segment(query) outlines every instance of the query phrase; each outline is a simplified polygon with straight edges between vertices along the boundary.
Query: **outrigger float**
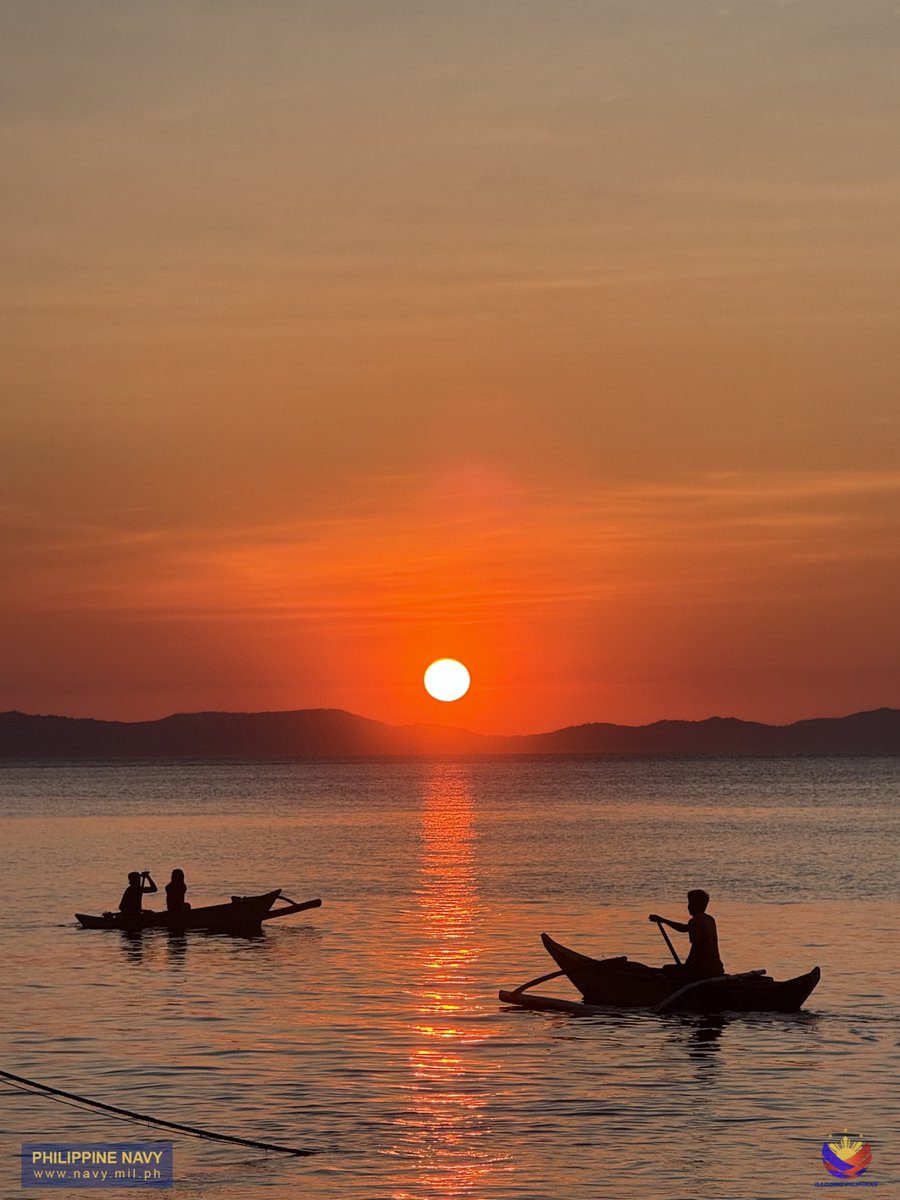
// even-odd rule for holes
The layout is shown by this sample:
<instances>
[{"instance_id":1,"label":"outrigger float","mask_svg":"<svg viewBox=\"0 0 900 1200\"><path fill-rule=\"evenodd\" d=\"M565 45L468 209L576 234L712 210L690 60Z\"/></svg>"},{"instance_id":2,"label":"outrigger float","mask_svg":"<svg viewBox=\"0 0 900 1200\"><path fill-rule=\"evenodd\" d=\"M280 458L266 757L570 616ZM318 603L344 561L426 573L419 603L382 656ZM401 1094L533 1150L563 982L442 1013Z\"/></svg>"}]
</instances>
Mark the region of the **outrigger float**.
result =
<instances>
[{"instance_id":1,"label":"outrigger float","mask_svg":"<svg viewBox=\"0 0 900 1200\"><path fill-rule=\"evenodd\" d=\"M725 975L683 984L662 969L629 960L626 956L597 960L561 945L544 932L541 936L545 948L561 969L531 980L512 990L501 989L498 996L503 1003L531 1010L586 1015L600 1014L611 1008L645 1008L653 1012L684 1011L707 1013L726 1012L797 1012L820 981L821 973L818 965L806 974L785 981L776 981L761 969L738 974ZM561 976L567 977L583 997L580 1002L527 993L533 986Z\"/></svg>"},{"instance_id":2,"label":"outrigger float","mask_svg":"<svg viewBox=\"0 0 900 1200\"><path fill-rule=\"evenodd\" d=\"M76 912L75 917L84 929L112 929L129 932L158 928L180 933L189 930L252 935L261 932L262 922L284 917L321 906L322 901L318 898L302 902L295 902L284 896L279 888L262 895L249 897L232 897L229 903L172 911L146 911L139 914L128 914L105 912L100 917ZM273 907L279 898L285 902L281 907Z\"/></svg>"}]
</instances>

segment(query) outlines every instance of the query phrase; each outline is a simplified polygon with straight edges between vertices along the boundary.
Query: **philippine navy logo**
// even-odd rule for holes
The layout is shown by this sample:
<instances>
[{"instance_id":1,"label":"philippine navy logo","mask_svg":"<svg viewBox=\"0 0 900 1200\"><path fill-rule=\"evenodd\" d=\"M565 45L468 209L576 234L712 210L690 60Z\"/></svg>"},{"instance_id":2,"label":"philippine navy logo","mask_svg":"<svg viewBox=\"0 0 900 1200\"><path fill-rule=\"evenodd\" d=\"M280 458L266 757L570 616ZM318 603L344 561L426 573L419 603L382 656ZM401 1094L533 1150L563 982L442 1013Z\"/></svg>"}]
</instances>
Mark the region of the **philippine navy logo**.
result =
<instances>
[{"instance_id":1,"label":"philippine navy logo","mask_svg":"<svg viewBox=\"0 0 900 1200\"><path fill-rule=\"evenodd\" d=\"M825 1142L822 1147L822 1161L827 1171L833 1176L843 1179L850 1179L864 1174L870 1165L872 1156L870 1145L862 1140L862 1135L848 1136L846 1130L841 1138L832 1135L832 1140Z\"/></svg>"}]
</instances>

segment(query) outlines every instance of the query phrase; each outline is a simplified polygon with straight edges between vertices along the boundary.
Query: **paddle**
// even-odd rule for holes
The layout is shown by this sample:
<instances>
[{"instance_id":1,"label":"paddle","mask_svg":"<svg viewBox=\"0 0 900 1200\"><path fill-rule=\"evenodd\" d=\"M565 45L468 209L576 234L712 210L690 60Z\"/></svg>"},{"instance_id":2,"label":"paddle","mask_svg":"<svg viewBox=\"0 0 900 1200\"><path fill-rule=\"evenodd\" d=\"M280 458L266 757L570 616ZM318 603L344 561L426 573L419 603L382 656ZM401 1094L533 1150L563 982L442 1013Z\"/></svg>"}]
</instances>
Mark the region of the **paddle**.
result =
<instances>
[{"instance_id":1,"label":"paddle","mask_svg":"<svg viewBox=\"0 0 900 1200\"><path fill-rule=\"evenodd\" d=\"M681 961L675 949L660 920L652 916L647 919L654 920L659 930L666 942L676 964L681 965Z\"/></svg>"}]
</instances>

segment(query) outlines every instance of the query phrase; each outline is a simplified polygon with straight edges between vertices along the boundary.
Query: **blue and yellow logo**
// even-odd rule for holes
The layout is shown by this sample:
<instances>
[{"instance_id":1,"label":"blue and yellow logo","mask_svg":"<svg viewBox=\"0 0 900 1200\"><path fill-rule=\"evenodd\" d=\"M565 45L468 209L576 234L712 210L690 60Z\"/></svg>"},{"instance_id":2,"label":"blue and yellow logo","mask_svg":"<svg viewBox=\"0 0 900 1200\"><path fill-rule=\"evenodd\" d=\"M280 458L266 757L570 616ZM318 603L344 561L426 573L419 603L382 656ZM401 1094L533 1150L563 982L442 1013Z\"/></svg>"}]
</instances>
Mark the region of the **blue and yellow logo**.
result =
<instances>
[{"instance_id":1,"label":"blue and yellow logo","mask_svg":"<svg viewBox=\"0 0 900 1200\"><path fill-rule=\"evenodd\" d=\"M833 1176L844 1179L850 1179L864 1174L870 1165L872 1156L870 1144L862 1141L861 1135L851 1137L845 1132L841 1138L826 1142L822 1146L822 1161L827 1171Z\"/></svg>"}]
</instances>

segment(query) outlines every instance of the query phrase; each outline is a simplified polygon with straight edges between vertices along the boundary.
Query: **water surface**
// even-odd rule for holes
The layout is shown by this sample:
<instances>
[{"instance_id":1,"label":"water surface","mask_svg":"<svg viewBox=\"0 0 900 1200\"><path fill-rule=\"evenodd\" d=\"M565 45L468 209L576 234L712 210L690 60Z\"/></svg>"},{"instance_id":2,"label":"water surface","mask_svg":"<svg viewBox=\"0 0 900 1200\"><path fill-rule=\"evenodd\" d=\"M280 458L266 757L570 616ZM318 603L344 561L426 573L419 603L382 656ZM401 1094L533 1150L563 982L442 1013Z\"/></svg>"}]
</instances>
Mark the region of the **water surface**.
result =
<instances>
[{"instance_id":1,"label":"water surface","mask_svg":"<svg viewBox=\"0 0 900 1200\"><path fill-rule=\"evenodd\" d=\"M8 880L0 920L5 1069L99 1100L174 1120L318 1151L312 1158L294 1159L176 1138L176 1196L393 1200L682 1197L697 1200L810 1196L821 1180L820 1144L831 1132L860 1131L874 1147L870 1179L889 1189L898 1178L900 1039L897 939L900 760L537 760L503 761L6 765L0 774L0 828ZM495 992L553 968L538 942L541 929L590 953L664 962L668 953L646 913L684 917L684 892L695 885L711 891L726 966L792 976L820 964L824 979L802 1015L707 1018L616 1013L584 1019L507 1010ZM324 908L270 925L262 939L80 931L71 914L116 906L128 870L150 868L161 885L174 865L185 868L194 904L280 886L295 900L322 895ZM0 1092L3 1195L19 1195L17 1154L20 1140L122 1141L166 1135L3 1088Z\"/></svg>"}]
</instances>

